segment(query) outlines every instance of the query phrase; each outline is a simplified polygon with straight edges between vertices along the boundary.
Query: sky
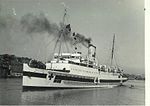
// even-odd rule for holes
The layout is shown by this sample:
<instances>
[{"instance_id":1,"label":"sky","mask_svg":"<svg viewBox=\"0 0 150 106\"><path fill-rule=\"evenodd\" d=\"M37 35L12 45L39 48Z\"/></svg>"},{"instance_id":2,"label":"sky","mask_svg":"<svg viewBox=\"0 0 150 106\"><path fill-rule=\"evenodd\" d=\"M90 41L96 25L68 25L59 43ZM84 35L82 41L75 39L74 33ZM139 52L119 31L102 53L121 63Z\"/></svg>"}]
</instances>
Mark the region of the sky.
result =
<instances>
[{"instance_id":1,"label":"sky","mask_svg":"<svg viewBox=\"0 0 150 106\"><path fill-rule=\"evenodd\" d=\"M53 52L54 44L55 41L50 44L48 43L55 38L47 33L34 33L30 34L25 32L26 31L21 30L18 20L21 20L25 15L30 13L38 16L42 13L50 22L54 23L59 24L62 19L64 12L64 3L67 11L66 23L70 23L73 32L77 32L83 35L88 38L92 38L92 42L97 48L97 56L100 64L110 64L111 50L113 35L116 34L115 47L115 61L120 67L124 69L125 72L129 73L144 74L145 70L144 65L144 8L144 0L0 0L0 54L8 53L10 54L14 54L18 56L25 56L44 61L47 61ZM8 23L7 27L4 27L5 23L4 22Z\"/></svg>"}]
</instances>

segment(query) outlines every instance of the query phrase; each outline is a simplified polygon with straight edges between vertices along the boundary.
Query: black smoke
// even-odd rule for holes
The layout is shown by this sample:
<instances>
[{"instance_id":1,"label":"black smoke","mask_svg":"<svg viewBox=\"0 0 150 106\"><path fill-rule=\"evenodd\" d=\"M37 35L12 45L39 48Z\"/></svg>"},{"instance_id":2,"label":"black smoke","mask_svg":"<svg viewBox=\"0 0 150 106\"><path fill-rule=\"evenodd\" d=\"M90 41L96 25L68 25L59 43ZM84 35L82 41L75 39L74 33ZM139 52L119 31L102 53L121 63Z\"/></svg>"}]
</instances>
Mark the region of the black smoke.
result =
<instances>
[{"instance_id":1,"label":"black smoke","mask_svg":"<svg viewBox=\"0 0 150 106\"><path fill-rule=\"evenodd\" d=\"M20 22L21 26L23 29L24 30L28 32L26 33L39 33L48 32L50 36L52 34L53 34L57 35L59 31L59 28L57 24L53 23L50 22L45 16L45 15L41 13L40 15L34 15L30 13L29 13L25 15L21 18Z\"/></svg>"},{"instance_id":2,"label":"black smoke","mask_svg":"<svg viewBox=\"0 0 150 106\"><path fill-rule=\"evenodd\" d=\"M73 44L74 41L74 44L81 44L85 46L86 47L88 47L88 45L91 41L91 38L87 38L83 35L78 33L74 35L71 31L72 31L71 26L70 24L65 25L64 23L60 22L58 26L56 23L54 23L50 22L45 16L44 14L36 15L34 15L30 13L29 13L25 15L21 18L20 23L23 30L30 34L31 33L41 33L48 32L49 34L49 35L58 37L62 42L68 42L72 44Z\"/></svg>"},{"instance_id":3,"label":"black smoke","mask_svg":"<svg viewBox=\"0 0 150 106\"><path fill-rule=\"evenodd\" d=\"M70 44L71 45L76 44L80 44L85 46L86 48L91 39L89 38L87 38L83 35L76 33L73 34L72 29L70 24L65 24L61 22L58 24L52 22L42 13L38 15L37 15L30 13L26 14L20 18L15 18L17 17L9 14L5 14L5 15L0 13L0 43L1 41L0 49L0 53L5 53L18 54L22 56L27 56L29 57L34 55L32 54L39 54L36 52L40 51L40 56L41 58L44 53L46 48L45 47L48 43L50 41L54 38L56 38L54 42L55 42L59 39L57 38L61 39L58 41L66 42ZM44 40L45 38L46 40L46 41ZM0 12L2 11L1 9Z\"/></svg>"},{"instance_id":4,"label":"black smoke","mask_svg":"<svg viewBox=\"0 0 150 106\"><path fill-rule=\"evenodd\" d=\"M83 35L78 33L77 34L73 33L74 38L75 42L74 45L81 43L83 46L88 47L92 40L91 38L87 38Z\"/></svg>"}]
</instances>

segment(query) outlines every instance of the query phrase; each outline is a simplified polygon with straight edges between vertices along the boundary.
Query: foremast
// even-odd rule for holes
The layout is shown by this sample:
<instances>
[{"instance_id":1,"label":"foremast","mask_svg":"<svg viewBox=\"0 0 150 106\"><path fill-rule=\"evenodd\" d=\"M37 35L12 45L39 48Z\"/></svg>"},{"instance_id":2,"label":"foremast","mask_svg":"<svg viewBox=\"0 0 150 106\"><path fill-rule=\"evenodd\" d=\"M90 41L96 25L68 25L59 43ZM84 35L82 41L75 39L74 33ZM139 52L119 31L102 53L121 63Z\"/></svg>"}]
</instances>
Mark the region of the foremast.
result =
<instances>
[{"instance_id":1,"label":"foremast","mask_svg":"<svg viewBox=\"0 0 150 106\"><path fill-rule=\"evenodd\" d=\"M111 66L113 65L114 53L115 40L115 33L113 36L113 41L111 53L111 62L110 60L111 64L110 62Z\"/></svg>"}]
</instances>

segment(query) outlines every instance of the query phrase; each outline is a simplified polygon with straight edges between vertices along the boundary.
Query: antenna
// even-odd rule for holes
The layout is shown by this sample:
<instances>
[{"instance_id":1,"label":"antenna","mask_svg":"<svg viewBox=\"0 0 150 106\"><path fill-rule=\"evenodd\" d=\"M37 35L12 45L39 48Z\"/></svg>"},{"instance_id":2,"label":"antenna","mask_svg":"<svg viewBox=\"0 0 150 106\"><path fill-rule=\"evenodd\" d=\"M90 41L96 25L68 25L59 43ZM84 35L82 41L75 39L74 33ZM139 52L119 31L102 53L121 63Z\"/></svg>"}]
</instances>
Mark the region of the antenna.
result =
<instances>
[{"instance_id":1,"label":"antenna","mask_svg":"<svg viewBox=\"0 0 150 106\"><path fill-rule=\"evenodd\" d=\"M113 42L111 55L111 67L112 65L112 64L114 56L114 48L115 44L114 46L115 40L115 33L113 37Z\"/></svg>"},{"instance_id":2,"label":"antenna","mask_svg":"<svg viewBox=\"0 0 150 106\"><path fill-rule=\"evenodd\" d=\"M65 23L66 16L67 14L67 10L66 6L64 2L60 3L64 6L64 13L62 23L63 24L62 29L61 29L59 34L60 34L58 39L57 42L58 40L60 44L59 47L59 51L58 54L60 58L61 49L62 43L62 41L60 40L63 35L64 29L66 28ZM56 45L57 45L57 44L56 43Z\"/></svg>"},{"instance_id":3,"label":"antenna","mask_svg":"<svg viewBox=\"0 0 150 106\"><path fill-rule=\"evenodd\" d=\"M65 7L64 11L63 22L63 24L65 24L65 20L67 13L67 9Z\"/></svg>"},{"instance_id":4,"label":"antenna","mask_svg":"<svg viewBox=\"0 0 150 106\"><path fill-rule=\"evenodd\" d=\"M65 24L65 20L67 15L67 7L65 3L64 2L60 3L64 6L64 10L63 21L62 19L63 23L64 24Z\"/></svg>"}]
</instances>

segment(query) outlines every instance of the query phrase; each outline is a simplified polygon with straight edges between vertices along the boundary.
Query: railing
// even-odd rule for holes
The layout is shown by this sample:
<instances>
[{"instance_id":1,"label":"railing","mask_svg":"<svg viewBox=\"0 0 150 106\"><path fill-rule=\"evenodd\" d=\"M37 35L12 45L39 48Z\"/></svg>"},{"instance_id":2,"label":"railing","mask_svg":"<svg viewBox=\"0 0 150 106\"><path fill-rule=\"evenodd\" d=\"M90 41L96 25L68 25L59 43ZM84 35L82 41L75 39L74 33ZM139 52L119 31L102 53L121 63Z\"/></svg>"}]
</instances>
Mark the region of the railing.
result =
<instances>
[{"instance_id":1,"label":"railing","mask_svg":"<svg viewBox=\"0 0 150 106\"><path fill-rule=\"evenodd\" d=\"M94 65L86 64L73 62L74 61L68 61L68 63L77 65L86 67L93 68L94 68Z\"/></svg>"}]
</instances>

